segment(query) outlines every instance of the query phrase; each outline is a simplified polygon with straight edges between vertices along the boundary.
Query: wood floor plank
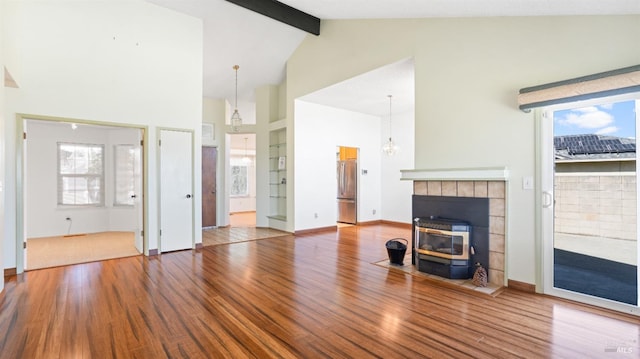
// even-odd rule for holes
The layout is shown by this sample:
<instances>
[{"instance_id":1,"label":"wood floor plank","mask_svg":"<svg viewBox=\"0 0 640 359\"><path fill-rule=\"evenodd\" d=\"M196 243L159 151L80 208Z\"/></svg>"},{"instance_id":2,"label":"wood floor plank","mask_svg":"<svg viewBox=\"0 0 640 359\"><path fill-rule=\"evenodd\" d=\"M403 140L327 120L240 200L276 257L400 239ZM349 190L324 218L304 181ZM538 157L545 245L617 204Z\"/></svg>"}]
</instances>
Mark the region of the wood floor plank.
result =
<instances>
[{"instance_id":1,"label":"wood floor plank","mask_svg":"<svg viewBox=\"0 0 640 359\"><path fill-rule=\"evenodd\" d=\"M8 279L0 300L0 358L252 358L426 357L441 358L602 358L613 345L632 347L632 357L640 353L640 326L638 317L541 295L506 289L496 297L474 294L442 286L420 277L374 265L388 256L384 244L390 237L410 238L410 231L399 227L378 225L361 227L345 227L336 231L246 241L165 254L152 258L142 256L32 271Z\"/></svg>"}]
</instances>

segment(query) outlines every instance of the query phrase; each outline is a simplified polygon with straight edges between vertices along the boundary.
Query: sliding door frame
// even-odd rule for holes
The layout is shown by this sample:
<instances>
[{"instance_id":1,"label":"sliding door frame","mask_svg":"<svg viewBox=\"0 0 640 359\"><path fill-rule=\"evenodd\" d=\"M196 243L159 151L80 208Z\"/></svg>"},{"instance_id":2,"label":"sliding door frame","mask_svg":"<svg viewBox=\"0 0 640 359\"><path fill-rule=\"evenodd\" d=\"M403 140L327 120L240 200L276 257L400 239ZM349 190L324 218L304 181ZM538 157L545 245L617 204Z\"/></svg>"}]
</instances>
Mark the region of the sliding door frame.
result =
<instances>
[{"instance_id":1,"label":"sliding door frame","mask_svg":"<svg viewBox=\"0 0 640 359\"><path fill-rule=\"evenodd\" d=\"M534 115L536 123L536 158L535 162L538 186L536 186L536 250L538 269L536 276L537 284L536 288L537 292L623 312L640 315L640 304L635 306L554 287L554 280L553 276L554 266L554 209L555 205L554 180L555 171L554 166L554 149L553 112L569 108L577 108L606 103L619 102L627 100L636 100L636 139L640 138L640 93L599 98L585 101L562 104L536 109ZM636 197L636 236L640 236L640 198L640 181L636 180ZM637 287L640 293L640 266L637 262L638 273L637 277L638 283ZM637 254L640 262L640 245L636 244ZM638 167L636 167L636 178L639 177ZM636 151L636 164L640 163Z\"/></svg>"}]
</instances>

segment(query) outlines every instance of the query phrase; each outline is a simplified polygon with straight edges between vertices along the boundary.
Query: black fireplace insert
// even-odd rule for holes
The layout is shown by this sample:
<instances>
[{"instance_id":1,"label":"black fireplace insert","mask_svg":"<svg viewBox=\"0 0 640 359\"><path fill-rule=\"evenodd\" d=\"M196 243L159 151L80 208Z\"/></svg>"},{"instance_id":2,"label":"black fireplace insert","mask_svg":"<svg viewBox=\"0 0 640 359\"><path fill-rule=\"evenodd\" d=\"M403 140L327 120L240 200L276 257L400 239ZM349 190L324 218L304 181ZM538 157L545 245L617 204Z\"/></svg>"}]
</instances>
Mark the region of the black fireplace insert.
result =
<instances>
[{"instance_id":1,"label":"black fireplace insert","mask_svg":"<svg viewBox=\"0 0 640 359\"><path fill-rule=\"evenodd\" d=\"M480 262L490 277L489 264L489 198L413 195L412 200L412 215L414 219L412 239L412 263L420 271L454 279L467 279L472 277L476 268L475 264Z\"/></svg>"},{"instance_id":2,"label":"black fireplace insert","mask_svg":"<svg viewBox=\"0 0 640 359\"><path fill-rule=\"evenodd\" d=\"M415 260L419 271L454 279L470 279L471 269L470 257L474 252L471 235L471 225L461 220L442 218L433 216L426 218L414 218Z\"/></svg>"}]
</instances>

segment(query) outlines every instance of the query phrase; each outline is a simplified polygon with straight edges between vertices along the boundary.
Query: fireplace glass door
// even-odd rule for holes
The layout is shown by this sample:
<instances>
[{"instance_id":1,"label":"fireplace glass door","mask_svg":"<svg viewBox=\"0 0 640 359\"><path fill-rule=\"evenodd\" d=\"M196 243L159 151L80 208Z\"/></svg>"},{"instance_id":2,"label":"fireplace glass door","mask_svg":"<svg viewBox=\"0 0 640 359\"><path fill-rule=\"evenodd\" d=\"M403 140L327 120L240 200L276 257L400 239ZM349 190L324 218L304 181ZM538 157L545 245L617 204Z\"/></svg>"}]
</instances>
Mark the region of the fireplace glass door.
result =
<instances>
[{"instance_id":1,"label":"fireplace glass door","mask_svg":"<svg viewBox=\"0 0 640 359\"><path fill-rule=\"evenodd\" d=\"M545 272L545 292L572 299L621 310L638 310L638 246L636 146L636 126L638 102L635 98L621 98L569 105L545 111L542 120L547 165L543 171L541 200L543 209Z\"/></svg>"},{"instance_id":2,"label":"fireplace glass door","mask_svg":"<svg viewBox=\"0 0 640 359\"><path fill-rule=\"evenodd\" d=\"M416 232L417 244L417 251L420 253L450 259L468 259L469 250L468 237L468 232L457 232L445 231L425 228L421 228Z\"/></svg>"}]
</instances>

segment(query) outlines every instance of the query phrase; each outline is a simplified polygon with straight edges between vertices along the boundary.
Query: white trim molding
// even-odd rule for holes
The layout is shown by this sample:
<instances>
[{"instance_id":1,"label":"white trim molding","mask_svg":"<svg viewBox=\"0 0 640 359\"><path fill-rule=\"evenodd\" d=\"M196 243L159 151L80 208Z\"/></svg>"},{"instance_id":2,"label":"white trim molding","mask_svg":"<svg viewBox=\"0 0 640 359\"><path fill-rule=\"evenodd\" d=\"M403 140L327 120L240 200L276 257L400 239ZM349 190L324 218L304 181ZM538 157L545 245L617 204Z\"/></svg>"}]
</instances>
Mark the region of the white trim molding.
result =
<instances>
[{"instance_id":1,"label":"white trim molding","mask_svg":"<svg viewBox=\"0 0 640 359\"><path fill-rule=\"evenodd\" d=\"M485 167L483 168L460 168L438 169L423 169L401 170L401 180L417 181L426 180L502 180L507 181L509 178L509 170L505 167Z\"/></svg>"}]
</instances>

